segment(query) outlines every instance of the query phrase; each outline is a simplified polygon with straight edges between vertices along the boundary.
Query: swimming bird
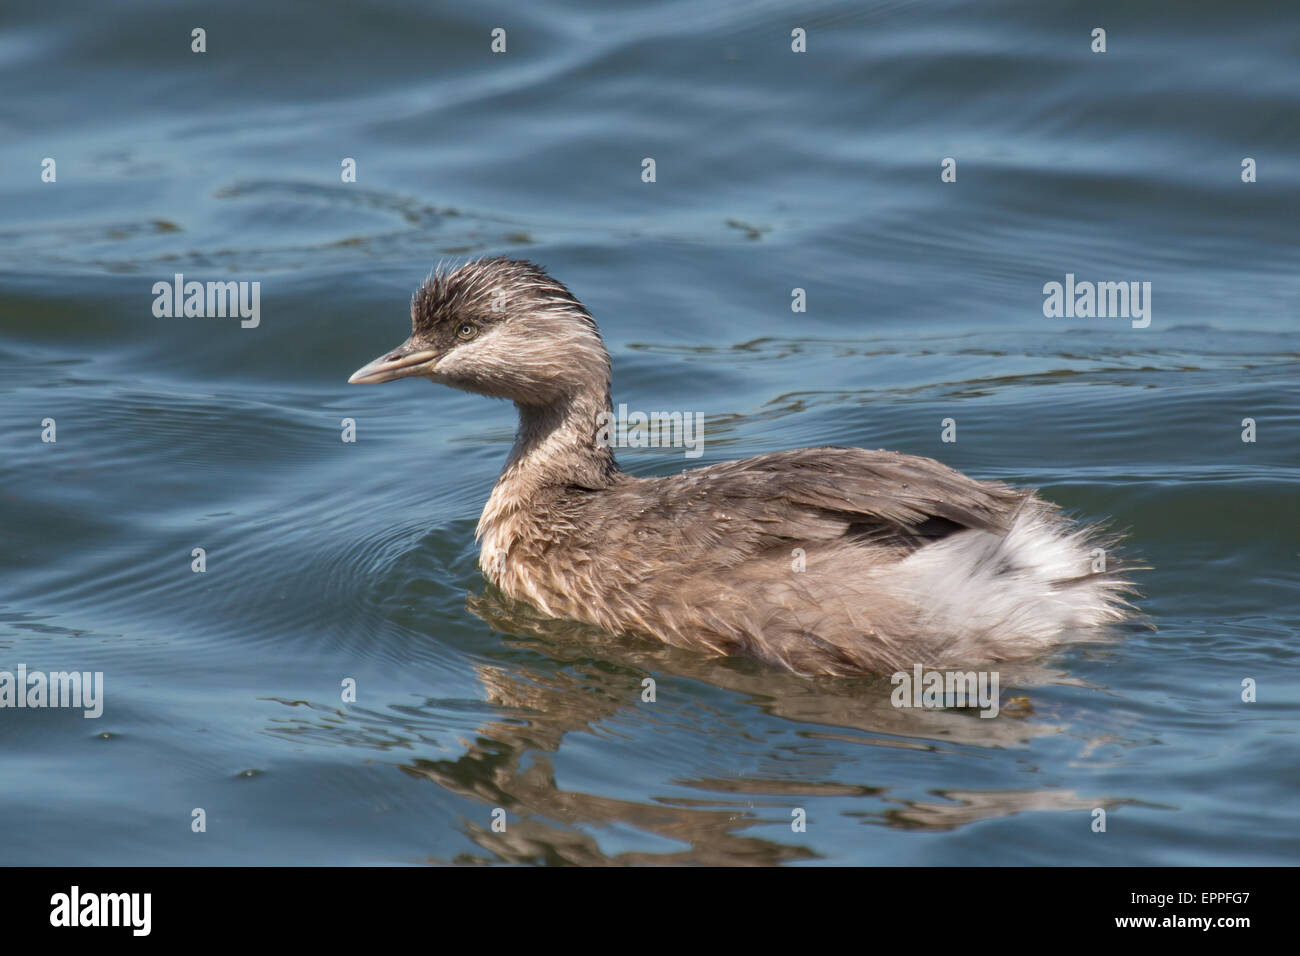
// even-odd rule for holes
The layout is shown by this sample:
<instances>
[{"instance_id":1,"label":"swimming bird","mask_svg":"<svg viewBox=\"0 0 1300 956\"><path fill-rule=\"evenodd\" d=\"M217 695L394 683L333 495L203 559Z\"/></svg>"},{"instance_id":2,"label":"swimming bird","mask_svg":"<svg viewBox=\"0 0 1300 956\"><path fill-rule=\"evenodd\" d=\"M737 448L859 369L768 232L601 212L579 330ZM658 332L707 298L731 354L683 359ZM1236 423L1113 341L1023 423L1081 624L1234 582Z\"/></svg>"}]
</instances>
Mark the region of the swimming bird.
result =
<instances>
[{"instance_id":1,"label":"swimming bird","mask_svg":"<svg viewBox=\"0 0 1300 956\"><path fill-rule=\"evenodd\" d=\"M1030 490L970 478L934 460L891 451L829 446L776 452L658 477L634 477L618 467L607 437L611 406L611 361L594 319L567 287L530 262L496 256L430 275L411 300L412 333L404 343L353 373L350 383L370 384L415 377L515 403L520 421L513 447L477 524L481 569L499 590L550 615L718 655L748 655L800 675L858 675L924 667L973 667L1032 657L1126 618L1128 584L1108 554L1111 542L1094 527L1076 524Z\"/></svg>"}]
</instances>

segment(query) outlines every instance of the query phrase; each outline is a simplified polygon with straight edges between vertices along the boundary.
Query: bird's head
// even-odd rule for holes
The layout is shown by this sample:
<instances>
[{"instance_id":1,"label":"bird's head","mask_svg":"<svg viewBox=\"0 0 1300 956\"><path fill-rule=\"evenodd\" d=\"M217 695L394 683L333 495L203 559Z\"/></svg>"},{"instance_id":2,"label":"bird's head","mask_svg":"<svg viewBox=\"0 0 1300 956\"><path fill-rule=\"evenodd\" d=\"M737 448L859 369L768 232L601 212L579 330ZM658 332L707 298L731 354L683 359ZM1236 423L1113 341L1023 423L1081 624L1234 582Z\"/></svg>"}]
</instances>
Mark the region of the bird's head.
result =
<instances>
[{"instance_id":1,"label":"bird's head","mask_svg":"<svg viewBox=\"0 0 1300 956\"><path fill-rule=\"evenodd\" d=\"M523 406L551 406L583 393L608 394L610 359L592 317L563 284L530 262L500 257L472 261L454 270L432 274L415 294L411 305L412 333L404 343L353 373L350 384L375 384L407 377L420 377L467 391L511 400Z\"/></svg>"}]
</instances>

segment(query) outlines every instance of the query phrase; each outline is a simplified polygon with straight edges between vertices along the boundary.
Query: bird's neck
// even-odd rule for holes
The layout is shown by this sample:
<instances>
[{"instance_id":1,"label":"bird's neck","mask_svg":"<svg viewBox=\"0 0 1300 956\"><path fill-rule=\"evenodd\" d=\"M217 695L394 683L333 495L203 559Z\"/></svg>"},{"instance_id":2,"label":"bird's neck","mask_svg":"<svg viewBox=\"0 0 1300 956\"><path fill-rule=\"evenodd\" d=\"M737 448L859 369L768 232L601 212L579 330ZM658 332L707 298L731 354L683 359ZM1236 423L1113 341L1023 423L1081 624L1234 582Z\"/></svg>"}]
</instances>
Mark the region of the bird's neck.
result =
<instances>
[{"instance_id":1,"label":"bird's neck","mask_svg":"<svg viewBox=\"0 0 1300 956\"><path fill-rule=\"evenodd\" d=\"M597 439L603 422L612 414L608 391L579 393L547 406L518 406L519 424L514 444L501 477L522 480L535 487L574 485L589 488L606 488L617 469L611 448Z\"/></svg>"},{"instance_id":2,"label":"bird's neck","mask_svg":"<svg viewBox=\"0 0 1300 956\"><path fill-rule=\"evenodd\" d=\"M509 535L504 529L514 526L530 513L530 506L550 490L573 486L590 489L606 488L616 481L620 473L610 447L598 439L603 422L607 423L611 414L611 403L607 389L578 393L546 406L518 405L519 425L513 448L480 519L478 537Z\"/></svg>"}]
</instances>

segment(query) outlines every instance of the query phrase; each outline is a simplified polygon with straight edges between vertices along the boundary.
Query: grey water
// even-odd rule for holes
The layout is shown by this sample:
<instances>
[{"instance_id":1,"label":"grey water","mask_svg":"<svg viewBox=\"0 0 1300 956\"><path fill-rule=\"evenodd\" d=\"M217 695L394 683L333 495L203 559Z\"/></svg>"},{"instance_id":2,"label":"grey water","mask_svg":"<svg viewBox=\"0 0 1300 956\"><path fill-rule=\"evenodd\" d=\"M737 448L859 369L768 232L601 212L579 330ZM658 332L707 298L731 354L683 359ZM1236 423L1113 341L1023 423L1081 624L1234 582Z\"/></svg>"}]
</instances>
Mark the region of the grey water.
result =
<instances>
[{"instance_id":1,"label":"grey water","mask_svg":"<svg viewBox=\"0 0 1300 956\"><path fill-rule=\"evenodd\" d=\"M1278 3L782 2L190 3L4 3L0 16L0 670L102 672L103 710L0 707L0 864L330 864L519 863L1240 865L1296 862L1300 629L1299 8ZM615 403L704 416L702 456L667 447L619 449L621 465L644 476L805 444L847 444L935 457L976 477L1032 486L1074 514L1126 532L1125 555L1142 565L1139 620L1105 643L1074 647L1003 674L999 715L893 708L888 677L814 681L548 622L487 592L478 566L473 527L513 438L511 406L417 382L356 389L347 375L406 336L410 293L438 262L501 254L533 259L571 287L599 321L613 357ZM259 321L154 315L155 283L259 282ZM1149 318L1044 315L1045 284L1149 281Z\"/></svg>"}]
</instances>

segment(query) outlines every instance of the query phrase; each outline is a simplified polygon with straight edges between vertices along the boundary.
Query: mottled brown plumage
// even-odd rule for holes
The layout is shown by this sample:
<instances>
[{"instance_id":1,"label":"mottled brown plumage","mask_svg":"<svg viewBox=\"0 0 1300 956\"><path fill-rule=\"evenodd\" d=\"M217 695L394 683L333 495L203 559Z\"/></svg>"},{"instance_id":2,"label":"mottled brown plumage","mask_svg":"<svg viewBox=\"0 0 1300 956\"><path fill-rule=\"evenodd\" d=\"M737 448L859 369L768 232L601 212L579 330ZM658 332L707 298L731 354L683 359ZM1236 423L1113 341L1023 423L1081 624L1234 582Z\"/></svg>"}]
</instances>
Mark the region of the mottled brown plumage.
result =
<instances>
[{"instance_id":1,"label":"mottled brown plumage","mask_svg":"<svg viewBox=\"0 0 1300 956\"><path fill-rule=\"evenodd\" d=\"M480 563L488 577L507 594L552 615L718 654L746 654L802 674L883 673L913 666L974 666L1031 656L1124 617L1124 581L1113 572L1093 571L1096 532L1073 526L1033 493L967 477L931 459L855 448L819 447L774 453L650 479L623 473L600 438L599 414L610 410L610 362L596 325L582 304L563 286L531 263L499 258L480 260L428 280L412 302L412 337L395 351L357 371L350 381L367 384L410 375L516 402L521 420L516 443L479 521Z\"/></svg>"}]
</instances>

